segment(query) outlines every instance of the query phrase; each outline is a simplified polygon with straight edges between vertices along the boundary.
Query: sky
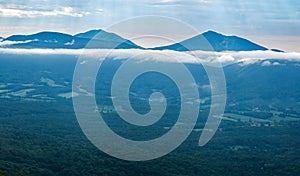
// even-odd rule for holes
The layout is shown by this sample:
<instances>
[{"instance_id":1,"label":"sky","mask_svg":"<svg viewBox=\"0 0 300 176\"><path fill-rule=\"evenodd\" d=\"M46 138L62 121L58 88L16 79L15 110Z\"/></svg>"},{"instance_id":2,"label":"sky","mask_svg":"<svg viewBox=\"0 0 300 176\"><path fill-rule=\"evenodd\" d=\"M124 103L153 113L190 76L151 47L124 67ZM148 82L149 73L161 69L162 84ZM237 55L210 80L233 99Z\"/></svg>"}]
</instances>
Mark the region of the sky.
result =
<instances>
[{"instance_id":1,"label":"sky","mask_svg":"<svg viewBox=\"0 0 300 176\"><path fill-rule=\"evenodd\" d=\"M255 1L245 0L83 0L0 0L0 36L7 37L13 34L29 34L41 31L57 31L72 34L74 34L92 29L104 29L112 25L124 20L139 16L150 15L154 15L175 18L191 25L201 33L209 30L213 30L228 35L237 35L251 40L269 48L276 48L291 52L300 52L300 0L259 0Z\"/></svg>"}]
</instances>

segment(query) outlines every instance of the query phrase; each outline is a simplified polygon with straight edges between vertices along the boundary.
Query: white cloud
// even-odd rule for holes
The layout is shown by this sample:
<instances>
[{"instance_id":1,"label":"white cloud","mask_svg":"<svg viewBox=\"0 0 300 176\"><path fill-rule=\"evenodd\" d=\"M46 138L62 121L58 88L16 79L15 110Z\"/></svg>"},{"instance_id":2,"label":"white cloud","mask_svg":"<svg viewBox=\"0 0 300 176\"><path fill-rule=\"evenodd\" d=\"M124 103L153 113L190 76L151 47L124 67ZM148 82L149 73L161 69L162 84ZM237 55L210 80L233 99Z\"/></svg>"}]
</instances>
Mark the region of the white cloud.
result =
<instances>
[{"instance_id":1,"label":"white cloud","mask_svg":"<svg viewBox=\"0 0 300 176\"><path fill-rule=\"evenodd\" d=\"M179 3L183 2L187 3L191 2L196 3L207 3L211 1L209 0L155 0L152 2L161 3Z\"/></svg>"},{"instance_id":2,"label":"white cloud","mask_svg":"<svg viewBox=\"0 0 300 176\"><path fill-rule=\"evenodd\" d=\"M151 3L152 5L157 6L170 6L185 5L198 4L208 3L212 1L210 0L152 0Z\"/></svg>"},{"instance_id":3,"label":"white cloud","mask_svg":"<svg viewBox=\"0 0 300 176\"><path fill-rule=\"evenodd\" d=\"M227 54L224 54L220 56L216 59L220 62L231 62L236 60L231 56L232 55Z\"/></svg>"},{"instance_id":4,"label":"white cloud","mask_svg":"<svg viewBox=\"0 0 300 176\"><path fill-rule=\"evenodd\" d=\"M178 62L187 63L204 64L208 64L214 66L220 66L220 64L227 65L233 63L238 63L242 65L252 64L258 62L262 61L262 66L272 66L281 65L277 60L291 61L300 62L300 53L282 53L271 51L253 51L231 52L217 52L203 51L181 52L166 50L161 51L153 50L131 49L118 49L114 50L106 49L14 49L0 48L0 54L10 54L29 55L33 54L44 55L71 55L78 56L83 54L89 58L93 58L97 59L105 57L107 53L110 53L109 58L114 59L124 59L129 58L136 59L142 61L146 61L151 60L165 62Z\"/></svg>"},{"instance_id":5,"label":"white cloud","mask_svg":"<svg viewBox=\"0 0 300 176\"><path fill-rule=\"evenodd\" d=\"M9 54L26 55L81 55L83 50L63 49L16 49L4 48L0 48L0 54Z\"/></svg>"},{"instance_id":6,"label":"white cloud","mask_svg":"<svg viewBox=\"0 0 300 176\"><path fill-rule=\"evenodd\" d=\"M71 41L63 44L69 46L71 45L74 45L75 41L76 40L73 40Z\"/></svg>"},{"instance_id":7,"label":"white cloud","mask_svg":"<svg viewBox=\"0 0 300 176\"><path fill-rule=\"evenodd\" d=\"M261 61L268 60L272 60L276 59L281 60L296 61L300 61L300 53L296 52L288 52L290 53L282 52L276 52L272 51L268 50L270 51L250 51L230 52L231 51L225 52L217 52L197 51L193 51L192 53L200 58L205 62L220 62L225 64L232 63L240 63L245 65L255 63Z\"/></svg>"},{"instance_id":8,"label":"white cloud","mask_svg":"<svg viewBox=\"0 0 300 176\"><path fill-rule=\"evenodd\" d=\"M277 66L281 65L283 65L278 62L274 62L273 64L274 66L279 65Z\"/></svg>"},{"instance_id":9,"label":"white cloud","mask_svg":"<svg viewBox=\"0 0 300 176\"><path fill-rule=\"evenodd\" d=\"M260 65L265 66L281 66L285 64L279 64L281 63L274 61L276 62L272 62L269 60L265 61Z\"/></svg>"},{"instance_id":10,"label":"white cloud","mask_svg":"<svg viewBox=\"0 0 300 176\"><path fill-rule=\"evenodd\" d=\"M96 8L96 13L99 14L103 13L105 11L103 9L99 8L97 10Z\"/></svg>"},{"instance_id":11,"label":"white cloud","mask_svg":"<svg viewBox=\"0 0 300 176\"><path fill-rule=\"evenodd\" d=\"M271 66L272 65L270 61L264 61L262 64L262 66Z\"/></svg>"},{"instance_id":12,"label":"white cloud","mask_svg":"<svg viewBox=\"0 0 300 176\"><path fill-rule=\"evenodd\" d=\"M25 6L21 6L13 4L10 4L6 5L0 5L0 17L6 17L25 18L32 18L44 16L44 17L59 16L81 17L91 14L88 12L83 12L71 7L59 7L55 9L41 10L35 10L30 7Z\"/></svg>"},{"instance_id":13,"label":"white cloud","mask_svg":"<svg viewBox=\"0 0 300 176\"><path fill-rule=\"evenodd\" d=\"M15 41L3 40L5 41L1 40L0 42L0 46L7 46L15 44L20 44L29 43L35 41L39 41L37 40L33 40L19 41Z\"/></svg>"}]
</instances>

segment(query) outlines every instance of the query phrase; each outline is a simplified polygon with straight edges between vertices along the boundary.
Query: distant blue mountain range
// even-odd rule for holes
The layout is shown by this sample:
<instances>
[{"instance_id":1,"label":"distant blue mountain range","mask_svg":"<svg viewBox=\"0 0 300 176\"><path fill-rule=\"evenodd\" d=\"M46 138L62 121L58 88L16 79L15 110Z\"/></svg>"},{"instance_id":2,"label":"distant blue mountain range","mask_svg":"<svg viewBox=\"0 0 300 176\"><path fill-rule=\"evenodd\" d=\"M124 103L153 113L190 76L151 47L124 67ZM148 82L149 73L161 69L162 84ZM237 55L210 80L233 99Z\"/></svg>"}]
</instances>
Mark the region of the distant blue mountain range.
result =
<instances>
[{"instance_id":1,"label":"distant blue mountain range","mask_svg":"<svg viewBox=\"0 0 300 176\"><path fill-rule=\"evenodd\" d=\"M73 35L66 34L55 32L42 32L30 35L14 35L7 38L0 38L0 47L3 48L42 48L59 49L57 48L68 49L96 48L109 49L115 48L118 49L142 49L143 47L139 46L131 41L123 38L116 34L107 32L103 30L91 30L86 32ZM261 46L241 37L233 36L226 36L213 31L209 31L204 33L185 40L181 42L166 46L157 47L150 49L159 50L169 50L184 51L193 50L216 51L243 51L264 50L268 50L268 48ZM275 50L273 51L281 52L281 50Z\"/></svg>"},{"instance_id":2,"label":"distant blue mountain range","mask_svg":"<svg viewBox=\"0 0 300 176\"><path fill-rule=\"evenodd\" d=\"M264 47L254 43L248 40L235 36L226 36L213 31L209 31L204 33L183 41L178 43L167 46L159 47L153 49L163 50L166 49L180 51L196 50L213 51L243 51L264 50L268 50L268 49Z\"/></svg>"},{"instance_id":3,"label":"distant blue mountain range","mask_svg":"<svg viewBox=\"0 0 300 176\"><path fill-rule=\"evenodd\" d=\"M99 48L108 49L115 48L120 49L143 48L126 39L125 39L115 34L106 32L101 30L93 30L87 32L78 34L73 36L72 35L55 32L41 32L36 34L28 35L14 35L7 38L3 40L0 44L2 48L42 48L59 49L57 48L66 49L72 49L93 48ZM100 34L97 36L95 35Z\"/></svg>"}]
</instances>

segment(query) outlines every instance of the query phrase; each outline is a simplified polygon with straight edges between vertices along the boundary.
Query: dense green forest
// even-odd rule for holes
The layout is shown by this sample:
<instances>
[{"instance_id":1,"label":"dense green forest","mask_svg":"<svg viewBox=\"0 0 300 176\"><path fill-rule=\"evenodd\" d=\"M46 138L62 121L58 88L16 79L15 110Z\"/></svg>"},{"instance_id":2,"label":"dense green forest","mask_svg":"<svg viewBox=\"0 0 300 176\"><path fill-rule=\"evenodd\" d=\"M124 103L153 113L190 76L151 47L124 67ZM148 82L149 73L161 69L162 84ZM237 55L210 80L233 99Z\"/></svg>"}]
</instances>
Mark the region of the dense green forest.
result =
<instances>
[{"instance_id":1,"label":"dense green forest","mask_svg":"<svg viewBox=\"0 0 300 176\"><path fill-rule=\"evenodd\" d=\"M75 56L50 56L30 55L21 57L17 55L2 54L0 61L0 175L11 176L72 175L118 176L149 176L153 175L166 176L251 176L255 175L266 176L295 176L300 174L300 108L299 83L300 75L298 63L281 61L282 66L270 67L263 67L258 63L242 66L238 64L229 65L224 68L227 84L227 103L221 126L211 141L203 147L198 147L198 141L207 118L211 102L211 97L209 81L204 69L198 65L191 64L186 66L195 78L200 91L200 97L195 97L200 104L198 121L194 130L186 141L176 150L165 156L151 161L141 162L132 162L120 160L110 156L97 149L86 137L79 126L74 111L72 101L72 78L77 59ZM122 62L107 60L99 72L96 82L96 99L99 111L110 128L119 135L134 140L154 139L166 133L176 122L180 109L180 97L177 86L165 76L153 73L139 77L131 85L129 98L132 106L137 112L142 114L147 113L150 109L148 98L155 90L159 90L166 97L168 105L164 116L154 125L144 128L126 124L119 117L113 107L110 90L112 78Z\"/></svg>"},{"instance_id":2,"label":"dense green forest","mask_svg":"<svg viewBox=\"0 0 300 176\"><path fill-rule=\"evenodd\" d=\"M240 122L223 121L219 130L216 135L209 144L203 147L198 146L198 140L201 132L195 131L191 134L187 141L177 149L166 156L155 160L144 162L132 162L115 159L100 151L89 142L81 131L74 114L71 101L49 102L31 102L1 101L0 106L1 110L0 121L0 173L7 176L24 175L113 175L119 176L132 175L142 176L149 175L175 176L224 175L232 176L237 175L289 175L294 176L300 174L300 151L299 122L280 122L273 126L268 126L252 127L250 123ZM197 127L202 126L202 122L198 121Z\"/></svg>"}]
</instances>

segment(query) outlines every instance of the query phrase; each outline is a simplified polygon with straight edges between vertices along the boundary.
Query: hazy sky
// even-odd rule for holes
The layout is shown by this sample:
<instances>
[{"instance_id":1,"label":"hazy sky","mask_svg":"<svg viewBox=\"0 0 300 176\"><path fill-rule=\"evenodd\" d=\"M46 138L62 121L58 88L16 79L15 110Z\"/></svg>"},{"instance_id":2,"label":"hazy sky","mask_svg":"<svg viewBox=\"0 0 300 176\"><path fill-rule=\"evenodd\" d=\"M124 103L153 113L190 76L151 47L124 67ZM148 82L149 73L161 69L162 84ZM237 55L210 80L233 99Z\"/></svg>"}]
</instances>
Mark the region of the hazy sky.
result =
<instances>
[{"instance_id":1,"label":"hazy sky","mask_svg":"<svg viewBox=\"0 0 300 176\"><path fill-rule=\"evenodd\" d=\"M73 34L95 28L105 28L118 22L132 17L144 15L159 15L178 19L190 24L201 32L209 30L214 30L224 34L237 35L244 37L270 48L278 48L287 51L296 51L300 52L300 0L233 0L0 0L0 17L1 21L0 32L0 36L6 37L12 34L27 34L45 30L59 31Z\"/></svg>"}]
</instances>

